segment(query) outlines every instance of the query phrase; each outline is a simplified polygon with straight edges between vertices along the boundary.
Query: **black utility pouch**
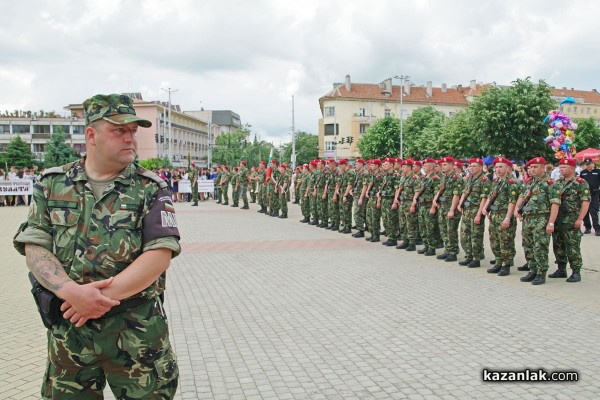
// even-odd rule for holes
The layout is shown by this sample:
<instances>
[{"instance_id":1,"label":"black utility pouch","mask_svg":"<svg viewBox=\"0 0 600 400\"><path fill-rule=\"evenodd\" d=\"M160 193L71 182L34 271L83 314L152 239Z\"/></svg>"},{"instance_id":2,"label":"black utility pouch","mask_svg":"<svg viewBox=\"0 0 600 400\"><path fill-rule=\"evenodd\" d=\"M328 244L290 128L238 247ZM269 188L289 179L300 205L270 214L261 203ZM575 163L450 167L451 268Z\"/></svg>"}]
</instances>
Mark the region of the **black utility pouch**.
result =
<instances>
[{"instance_id":1,"label":"black utility pouch","mask_svg":"<svg viewBox=\"0 0 600 400\"><path fill-rule=\"evenodd\" d=\"M40 284L30 271L28 275L32 286L31 292L33 296L43 323L46 328L50 329L59 322L61 317L60 308L62 300L53 293Z\"/></svg>"}]
</instances>

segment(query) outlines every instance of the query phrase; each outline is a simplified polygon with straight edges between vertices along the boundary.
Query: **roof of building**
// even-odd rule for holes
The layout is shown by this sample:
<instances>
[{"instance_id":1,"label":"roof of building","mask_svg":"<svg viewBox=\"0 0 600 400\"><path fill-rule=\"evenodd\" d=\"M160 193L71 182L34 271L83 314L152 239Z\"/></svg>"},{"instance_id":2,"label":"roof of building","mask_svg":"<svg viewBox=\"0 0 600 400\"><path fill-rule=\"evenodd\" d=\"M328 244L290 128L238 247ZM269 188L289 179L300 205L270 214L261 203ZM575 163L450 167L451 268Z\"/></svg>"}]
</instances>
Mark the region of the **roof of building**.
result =
<instances>
[{"instance_id":1,"label":"roof of building","mask_svg":"<svg viewBox=\"0 0 600 400\"><path fill-rule=\"evenodd\" d=\"M582 102L585 103L600 103L600 94L594 89L591 91L578 90L562 88L554 88L552 91L554 96L559 98L572 97L578 103Z\"/></svg>"}]
</instances>

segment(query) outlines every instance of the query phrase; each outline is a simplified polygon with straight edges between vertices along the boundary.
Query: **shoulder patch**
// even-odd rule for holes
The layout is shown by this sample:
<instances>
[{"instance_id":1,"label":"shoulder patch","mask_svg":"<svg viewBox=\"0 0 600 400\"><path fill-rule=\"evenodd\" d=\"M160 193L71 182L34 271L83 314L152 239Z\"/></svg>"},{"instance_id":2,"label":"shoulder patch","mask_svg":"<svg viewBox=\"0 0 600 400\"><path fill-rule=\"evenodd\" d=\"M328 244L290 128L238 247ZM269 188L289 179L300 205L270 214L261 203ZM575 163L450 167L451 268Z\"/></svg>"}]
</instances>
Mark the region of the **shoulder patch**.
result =
<instances>
[{"instance_id":1,"label":"shoulder patch","mask_svg":"<svg viewBox=\"0 0 600 400\"><path fill-rule=\"evenodd\" d=\"M554 183L552 179L548 179L547 181L548 185L552 185Z\"/></svg>"},{"instance_id":2,"label":"shoulder patch","mask_svg":"<svg viewBox=\"0 0 600 400\"><path fill-rule=\"evenodd\" d=\"M159 176L151 171L147 170L142 167L138 166L137 168L137 172L138 174L150 179L158 184L160 189L167 189L168 187L167 183Z\"/></svg>"},{"instance_id":3,"label":"shoulder patch","mask_svg":"<svg viewBox=\"0 0 600 400\"><path fill-rule=\"evenodd\" d=\"M510 184L514 184L515 183L514 179L510 178L508 180L509 185Z\"/></svg>"},{"instance_id":4,"label":"shoulder patch","mask_svg":"<svg viewBox=\"0 0 600 400\"><path fill-rule=\"evenodd\" d=\"M434 181L438 179L438 178L435 174L432 178Z\"/></svg>"},{"instance_id":5,"label":"shoulder patch","mask_svg":"<svg viewBox=\"0 0 600 400\"><path fill-rule=\"evenodd\" d=\"M481 180L484 182L488 181L487 180L487 177L486 176L482 176Z\"/></svg>"},{"instance_id":6,"label":"shoulder patch","mask_svg":"<svg viewBox=\"0 0 600 400\"><path fill-rule=\"evenodd\" d=\"M455 173L453 176L453 179L457 179L458 177Z\"/></svg>"},{"instance_id":7,"label":"shoulder patch","mask_svg":"<svg viewBox=\"0 0 600 400\"><path fill-rule=\"evenodd\" d=\"M581 183L585 182L585 180L579 177L575 180L577 180L577 182Z\"/></svg>"},{"instance_id":8,"label":"shoulder patch","mask_svg":"<svg viewBox=\"0 0 600 400\"><path fill-rule=\"evenodd\" d=\"M68 169L65 169L66 165L64 166L60 166L49 168L44 170L41 175L41 179L49 175L58 174L65 174ZM69 165L71 164L66 164Z\"/></svg>"}]
</instances>

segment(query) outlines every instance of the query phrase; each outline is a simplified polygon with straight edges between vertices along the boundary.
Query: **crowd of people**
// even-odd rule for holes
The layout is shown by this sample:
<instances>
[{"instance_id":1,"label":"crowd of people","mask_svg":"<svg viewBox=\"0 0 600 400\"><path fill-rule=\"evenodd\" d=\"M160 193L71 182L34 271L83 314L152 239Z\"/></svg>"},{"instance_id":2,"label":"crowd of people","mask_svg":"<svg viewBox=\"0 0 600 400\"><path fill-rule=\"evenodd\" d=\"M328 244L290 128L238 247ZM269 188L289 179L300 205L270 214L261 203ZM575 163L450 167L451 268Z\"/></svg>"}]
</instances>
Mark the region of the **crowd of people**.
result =
<instances>
[{"instance_id":1,"label":"crowd of people","mask_svg":"<svg viewBox=\"0 0 600 400\"><path fill-rule=\"evenodd\" d=\"M39 179L40 174L39 167L34 163L31 169L26 167L19 169L12 165L6 172L4 169L0 169L0 181L18 181L29 180L35 182ZM31 195L0 195L0 207L13 206L29 205L31 197Z\"/></svg>"},{"instance_id":2,"label":"crowd of people","mask_svg":"<svg viewBox=\"0 0 600 400\"><path fill-rule=\"evenodd\" d=\"M358 158L352 166L347 160L314 160L293 170L273 159L269 169L264 161L248 170L243 160L238 167L217 166L215 179L217 204L229 205L229 187L232 192L232 207L237 207L241 197L244 209L249 209L247 194L260 206L259 212L272 217L287 218L290 193L294 191L294 204L300 204L303 218L300 222L390 246L472 268L479 268L484 257L484 232L486 218L493 257L488 272L502 276L509 275L514 264L517 220L521 221L521 235L526 264L516 269L527 272L520 280L535 285L545 284L547 278L567 278L566 282L580 282L583 262L581 255L581 235L591 233L592 225L596 235L600 236L598 221L598 198L600 182L600 172L589 158L581 166L573 159L562 159L555 166L541 157L536 157L521 166L503 157L495 158L491 166L485 166L482 158L471 158L466 164L449 156L437 160L430 158L419 160L392 158L365 160ZM548 275L550 238L557 269ZM464 250L464 259L458 260L459 246ZM567 265L572 271L567 275Z\"/></svg>"}]
</instances>

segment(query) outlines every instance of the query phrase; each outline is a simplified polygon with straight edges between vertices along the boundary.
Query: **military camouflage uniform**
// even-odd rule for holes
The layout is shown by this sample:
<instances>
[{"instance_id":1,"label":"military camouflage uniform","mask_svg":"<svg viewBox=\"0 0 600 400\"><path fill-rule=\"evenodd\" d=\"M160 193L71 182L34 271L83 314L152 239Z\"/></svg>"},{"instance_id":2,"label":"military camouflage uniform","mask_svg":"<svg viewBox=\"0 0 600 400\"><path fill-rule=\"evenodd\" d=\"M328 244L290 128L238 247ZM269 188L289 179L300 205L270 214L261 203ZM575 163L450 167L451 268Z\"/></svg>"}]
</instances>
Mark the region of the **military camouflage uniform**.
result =
<instances>
[{"instance_id":1,"label":"military camouflage uniform","mask_svg":"<svg viewBox=\"0 0 600 400\"><path fill-rule=\"evenodd\" d=\"M377 208L377 197L376 195L380 190L383 179L383 174L380 170L375 173L371 174L369 197L369 201L367 205L367 222L372 240L379 240L381 225L381 203L379 208Z\"/></svg>"},{"instance_id":2,"label":"military camouflage uniform","mask_svg":"<svg viewBox=\"0 0 600 400\"><path fill-rule=\"evenodd\" d=\"M555 230L553 234L553 248L557 263L559 267L566 267L568 262L573 272L579 272L583 263L581 253L581 238L582 234L580 228L575 228L574 225L579 216L583 202L591 202L591 197L588 183L584 179L576 177L570 180L566 180L562 177L552 186L556 197L560 198L561 203L555 225Z\"/></svg>"},{"instance_id":3,"label":"military camouflage uniform","mask_svg":"<svg viewBox=\"0 0 600 400\"><path fill-rule=\"evenodd\" d=\"M288 209L288 201L287 196L289 192L290 188L290 175L285 172L280 175L279 186L279 203L281 211L281 217L287 217Z\"/></svg>"},{"instance_id":4,"label":"military camouflage uniform","mask_svg":"<svg viewBox=\"0 0 600 400\"><path fill-rule=\"evenodd\" d=\"M432 173L431 175L421 177L418 193L419 192L423 191L419 199L419 226L425 248L431 252L435 252L436 247L438 240L439 231L436 232L436 226L437 216L429 214L436 191L436 187L440 180L436 173Z\"/></svg>"},{"instance_id":5,"label":"military camouflage uniform","mask_svg":"<svg viewBox=\"0 0 600 400\"><path fill-rule=\"evenodd\" d=\"M342 173L340 175L341 178L340 183L340 194L339 198L340 206L340 220L343 227L346 232L351 231L352 223L352 206L353 202L352 191L349 191L348 195L344 198L348 185L352 185L354 178L354 173L351 169L347 169Z\"/></svg>"},{"instance_id":6,"label":"military camouflage uniform","mask_svg":"<svg viewBox=\"0 0 600 400\"><path fill-rule=\"evenodd\" d=\"M229 200L229 184L231 175L230 174L228 170L224 170L222 171L221 180L221 192L223 199L222 203L223 205L227 205Z\"/></svg>"},{"instance_id":7,"label":"military camouflage uniform","mask_svg":"<svg viewBox=\"0 0 600 400\"><path fill-rule=\"evenodd\" d=\"M232 199L233 203L232 206L235 207L239 206L239 202L241 189L239 170L237 171L234 170L231 174Z\"/></svg>"},{"instance_id":8,"label":"military camouflage uniform","mask_svg":"<svg viewBox=\"0 0 600 400\"><path fill-rule=\"evenodd\" d=\"M340 219L340 204L341 196L336 191L336 185L341 182L341 177L338 169L334 169L333 171L330 171L329 176L327 190L327 205L328 213L331 223L331 229L339 229Z\"/></svg>"},{"instance_id":9,"label":"military camouflage uniform","mask_svg":"<svg viewBox=\"0 0 600 400\"><path fill-rule=\"evenodd\" d=\"M192 200L195 206L196 205L197 205L199 199L198 186L198 172L196 168L192 168L188 175L188 177L191 183L192 187Z\"/></svg>"},{"instance_id":10,"label":"military camouflage uniform","mask_svg":"<svg viewBox=\"0 0 600 400\"><path fill-rule=\"evenodd\" d=\"M249 187L251 203L256 203L257 201L258 191L257 187L258 173L257 171L252 171L250 174L250 182Z\"/></svg>"},{"instance_id":11,"label":"military camouflage uniform","mask_svg":"<svg viewBox=\"0 0 600 400\"><path fill-rule=\"evenodd\" d=\"M382 180L380 188L381 206L381 215L384 229L389 240L394 241L398 239L398 231L399 229L398 224L397 211L392 209L392 205L394 201L397 172L391 171L386 173L382 173Z\"/></svg>"},{"instance_id":12,"label":"military camouflage uniform","mask_svg":"<svg viewBox=\"0 0 600 400\"><path fill-rule=\"evenodd\" d=\"M222 172L220 171L216 174L215 181L215 185L217 192L217 204L223 203L222 202L222 189L220 184L222 176Z\"/></svg>"},{"instance_id":13,"label":"military camouflage uniform","mask_svg":"<svg viewBox=\"0 0 600 400\"><path fill-rule=\"evenodd\" d=\"M257 172L257 189L258 191L257 196L258 202L262 209L266 210L268 205L267 196L267 191L265 182L266 178L266 171L263 170L262 172Z\"/></svg>"},{"instance_id":14,"label":"military camouflage uniform","mask_svg":"<svg viewBox=\"0 0 600 400\"><path fill-rule=\"evenodd\" d=\"M506 177L503 179L495 179L491 184L490 193L491 198L497 191L498 195L494 203L490 208L489 219L489 232L491 248L496 260L497 265L512 266L516 252L515 246L516 220L512 217L507 230L502 229L502 224L506 216L510 204L516 204L520 191L520 187L518 182L511 178Z\"/></svg>"},{"instance_id":15,"label":"military camouflage uniform","mask_svg":"<svg viewBox=\"0 0 600 400\"><path fill-rule=\"evenodd\" d=\"M248 207L248 196L247 198L248 185L249 171L246 166L241 166L238 170L238 185L239 183L238 192L241 197L243 204L244 208Z\"/></svg>"},{"instance_id":16,"label":"military camouflage uniform","mask_svg":"<svg viewBox=\"0 0 600 400\"><path fill-rule=\"evenodd\" d=\"M270 203L269 215L279 215L279 192L275 193L276 187L277 182L279 182L281 177L279 176L281 175L276 166L272 171L271 175L271 179L269 181L267 190L268 192L269 203Z\"/></svg>"},{"instance_id":17,"label":"military camouflage uniform","mask_svg":"<svg viewBox=\"0 0 600 400\"><path fill-rule=\"evenodd\" d=\"M414 194L418 192L419 184L419 177L411 172L410 175L403 176L401 181L400 204L399 208L403 215L405 230L405 235L403 239L413 246L416 242L418 223L418 209L412 214L410 210Z\"/></svg>"},{"instance_id":18,"label":"military camouflage uniform","mask_svg":"<svg viewBox=\"0 0 600 400\"><path fill-rule=\"evenodd\" d=\"M97 199L91 190L82 160L47 170L34 188L33 199L26 224L22 225L14 241L15 247L23 255L25 244L36 244L52 252L63 266L68 276L80 285L118 275L143 253L153 249L169 248L175 257L180 252L178 232L171 198L166 183L154 174L132 163L125 168L105 190L101 198ZM116 398L173 398L177 387L178 371L175 356L169 344L167 325L160 298L165 288L165 274L134 297L148 300L119 314L89 320L79 329L63 318L47 332L48 346L48 363L42 389L42 397L48 399L74 398L78 399L101 398L107 379Z\"/></svg>"},{"instance_id":19,"label":"military camouflage uniform","mask_svg":"<svg viewBox=\"0 0 600 400\"><path fill-rule=\"evenodd\" d=\"M358 204L363 189L363 185L368 185L368 181L370 177L368 173L364 168L360 171L354 171L353 178L353 206L354 207L353 212L354 221L357 229L362 232L366 230L366 206L368 202L368 198L365 196L363 199L362 205Z\"/></svg>"},{"instance_id":20,"label":"military camouflage uniform","mask_svg":"<svg viewBox=\"0 0 600 400\"><path fill-rule=\"evenodd\" d=\"M305 194L307 190L310 186L312 181L312 174L309 170L304 170L302 174L302 180L298 190L297 196L300 200L301 210L303 217L309 220L311 212L310 209L310 204L311 196L306 197Z\"/></svg>"},{"instance_id":21,"label":"military camouflage uniform","mask_svg":"<svg viewBox=\"0 0 600 400\"><path fill-rule=\"evenodd\" d=\"M321 226L327 226L329 221L329 215L327 205L327 196L324 200L322 197L325 192L325 186L329 179L330 172L325 167L320 173L317 179L317 202L318 212L321 222Z\"/></svg>"},{"instance_id":22,"label":"military camouflage uniform","mask_svg":"<svg viewBox=\"0 0 600 400\"><path fill-rule=\"evenodd\" d=\"M461 226L461 234L460 239L461 245L466 255L466 259L478 261L484 259L484 244L483 244L485 224L485 216L481 215L480 220L480 224L475 224L474 219L477 215L482 199L490 195L490 183L486 176L482 173L477 177L473 175L467 179L463 192L465 196L462 206L463 208L463 216Z\"/></svg>"},{"instance_id":23,"label":"military camouflage uniform","mask_svg":"<svg viewBox=\"0 0 600 400\"><path fill-rule=\"evenodd\" d=\"M440 233L444 242L445 250L448 254L454 255L458 254L459 249L458 232L461 214L457 207L454 211L454 218L448 218L448 214L450 210L454 196L459 196L462 194L464 183L463 179L457 174L451 172L442 176L442 186L444 190L442 195L438 197L438 202L440 206L437 214Z\"/></svg>"},{"instance_id":24,"label":"military camouflage uniform","mask_svg":"<svg viewBox=\"0 0 600 400\"><path fill-rule=\"evenodd\" d=\"M321 216L319 203L321 201L318 194L318 189L319 183L323 178L321 170L315 169L312 173L311 182L311 186L309 192L309 196L311 196L310 205L311 203L311 213L318 226L321 221Z\"/></svg>"}]
</instances>

